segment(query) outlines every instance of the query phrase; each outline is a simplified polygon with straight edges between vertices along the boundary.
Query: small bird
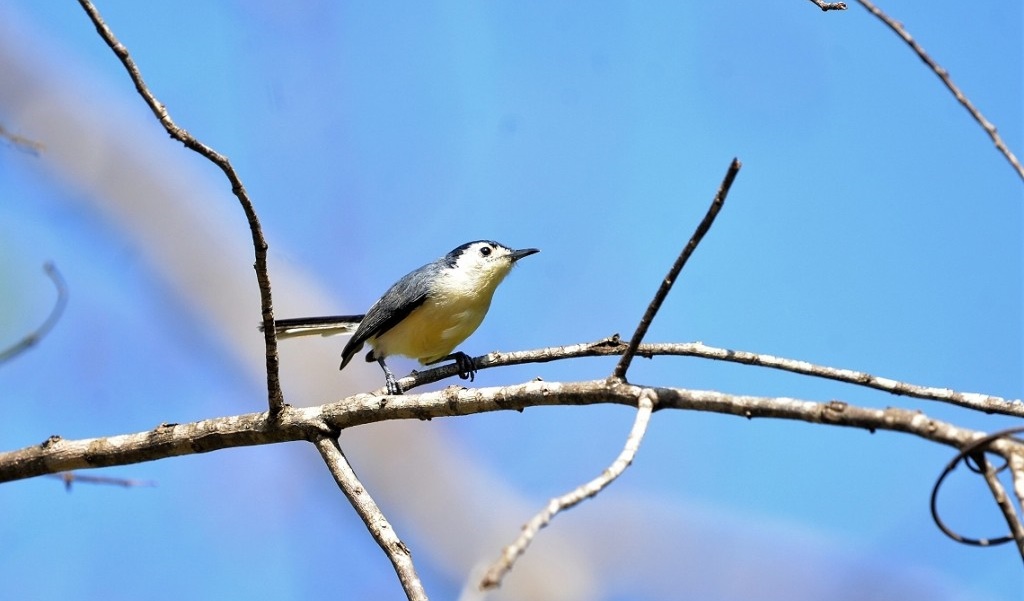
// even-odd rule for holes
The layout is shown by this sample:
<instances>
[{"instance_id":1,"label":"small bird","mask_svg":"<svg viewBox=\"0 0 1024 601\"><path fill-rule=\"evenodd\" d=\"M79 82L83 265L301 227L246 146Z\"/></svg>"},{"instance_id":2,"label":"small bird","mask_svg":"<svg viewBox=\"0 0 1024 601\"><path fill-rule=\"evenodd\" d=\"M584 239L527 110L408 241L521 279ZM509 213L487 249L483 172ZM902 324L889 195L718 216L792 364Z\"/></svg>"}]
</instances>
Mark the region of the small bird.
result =
<instances>
[{"instance_id":1,"label":"small bird","mask_svg":"<svg viewBox=\"0 0 1024 601\"><path fill-rule=\"evenodd\" d=\"M315 334L326 336L355 332L342 351L341 370L367 342L373 349L366 354L366 361L379 363L385 374L388 394L396 395L404 392L384 360L389 356L400 355L418 359L424 366L451 359L458 365L461 379L473 378L477 367L471 357L454 349L477 329L489 309L495 290L520 259L540 251L534 248L513 250L495 241L479 240L460 245L442 257L407 274L390 287L370 308L365 315L333 316L274 320L278 338Z\"/></svg>"}]
</instances>

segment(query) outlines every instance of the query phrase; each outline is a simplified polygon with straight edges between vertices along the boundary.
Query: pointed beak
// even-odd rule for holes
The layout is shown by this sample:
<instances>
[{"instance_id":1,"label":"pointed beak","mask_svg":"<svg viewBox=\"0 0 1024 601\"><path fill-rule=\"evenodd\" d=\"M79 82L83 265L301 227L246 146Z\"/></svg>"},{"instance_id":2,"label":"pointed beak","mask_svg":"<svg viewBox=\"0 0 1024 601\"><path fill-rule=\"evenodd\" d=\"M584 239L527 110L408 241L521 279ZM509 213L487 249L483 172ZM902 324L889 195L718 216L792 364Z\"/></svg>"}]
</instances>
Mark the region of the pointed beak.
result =
<instances>
[{"instance_id":1,"label":"pointed beak","mask_svg":"<svg viewBox=\"0 0 1024 601\"><path fill-rule=\"evenodd\" d=\"M540 250L535 248L529 248L527 249L522 249L513 251L510 256L512 262L514 263L523 258L530 255L540 252Z\"/></svg>"}]
</instances>

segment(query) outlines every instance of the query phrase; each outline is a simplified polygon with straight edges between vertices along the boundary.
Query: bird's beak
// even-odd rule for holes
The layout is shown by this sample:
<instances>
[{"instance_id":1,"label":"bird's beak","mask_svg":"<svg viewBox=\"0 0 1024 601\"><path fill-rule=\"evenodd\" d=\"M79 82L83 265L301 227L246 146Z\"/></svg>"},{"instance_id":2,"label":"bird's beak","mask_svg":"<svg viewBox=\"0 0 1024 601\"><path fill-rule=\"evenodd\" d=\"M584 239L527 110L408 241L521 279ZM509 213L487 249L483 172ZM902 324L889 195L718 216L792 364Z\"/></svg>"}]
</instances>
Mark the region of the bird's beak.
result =
<instances>
[{"instance_id":1,"label":"bird's beak","mask_svg":"<svg viewBox=\"0 0 1024 601\"><path fill-rule=\"evenodd\" d=\"M529 248L527 249L514 250L511 254L510 257L513 263L524 257L540 252L540 250L535 248Z\"/></svg>"}]
</instances>

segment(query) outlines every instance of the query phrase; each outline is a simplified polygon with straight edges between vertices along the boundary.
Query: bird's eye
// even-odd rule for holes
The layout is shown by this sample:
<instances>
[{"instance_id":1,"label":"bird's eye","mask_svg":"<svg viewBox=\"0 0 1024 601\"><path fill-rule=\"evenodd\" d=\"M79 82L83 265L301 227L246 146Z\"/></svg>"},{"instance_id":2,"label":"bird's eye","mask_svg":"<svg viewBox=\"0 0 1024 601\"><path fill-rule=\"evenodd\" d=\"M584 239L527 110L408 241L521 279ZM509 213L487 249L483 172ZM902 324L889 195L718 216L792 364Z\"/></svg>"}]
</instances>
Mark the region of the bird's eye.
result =
<instances>
[{"instance_id":1,"label":"bird's eye","mask_svg":"<svg viewBox=\"0 0 1024 601\"><path fill-rule=\"evenodd\" d=\"M480 251L481 255L485 257L489 256L492 252L492 248L489 246L485 246L480 249Z\"/></svg>"}]
</instances>

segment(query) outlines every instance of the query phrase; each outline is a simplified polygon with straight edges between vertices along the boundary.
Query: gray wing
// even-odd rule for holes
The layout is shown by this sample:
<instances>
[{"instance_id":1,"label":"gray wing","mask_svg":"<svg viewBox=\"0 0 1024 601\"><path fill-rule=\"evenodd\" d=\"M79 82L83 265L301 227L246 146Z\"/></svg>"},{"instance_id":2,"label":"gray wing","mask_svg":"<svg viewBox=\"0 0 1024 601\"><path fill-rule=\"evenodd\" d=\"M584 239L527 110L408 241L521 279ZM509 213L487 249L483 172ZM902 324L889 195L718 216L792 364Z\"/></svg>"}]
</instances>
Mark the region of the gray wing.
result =
<instances>
[{"instance_id":1,"label":"gray wing","mask_svg":"<svg viewBox=\"0 0 1024 601\"><path fill-rule=\"evenodd\" d=\"M383 334L395 326L426 301L430 292L430 276L440 268L438 261L423 266L406 275L393 285L367 312L355 333L343 349L340 369L344 369L355 353L359 352L368 339Z\"/></svg>"}]
</instances>

